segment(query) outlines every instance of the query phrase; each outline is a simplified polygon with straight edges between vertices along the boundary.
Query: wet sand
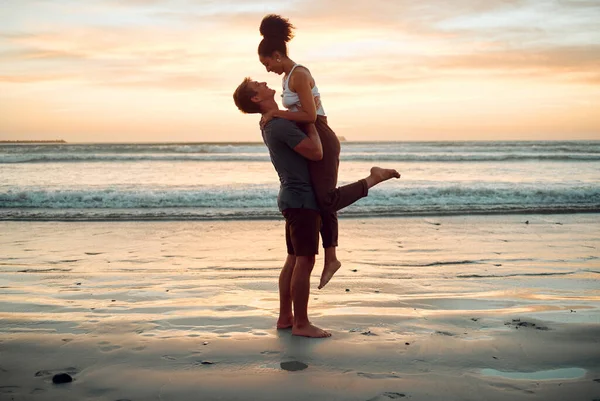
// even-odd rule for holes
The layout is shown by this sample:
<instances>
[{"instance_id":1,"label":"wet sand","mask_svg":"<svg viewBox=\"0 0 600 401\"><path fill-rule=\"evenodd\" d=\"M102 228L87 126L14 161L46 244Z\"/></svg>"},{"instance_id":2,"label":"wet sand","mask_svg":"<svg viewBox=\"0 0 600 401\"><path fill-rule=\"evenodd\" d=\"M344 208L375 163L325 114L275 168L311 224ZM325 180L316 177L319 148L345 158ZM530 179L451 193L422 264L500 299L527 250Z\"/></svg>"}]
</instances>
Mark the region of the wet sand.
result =
<instances>
[{"instance_id":1,"label":"wet sand","mask_svg":"<svg viewBox=\"0 0 600 401\"><path fill-rule=\"evenodd\" d=\"M324 290L316 290L323 255L319 255L313 276L310 309L315 323L333 332L332 339L293 338L289 330L274 330L277 313L277 277L285 252L282 221L126 222L0 222L0 400L392 400L600 400L600 215L570 215L435 217L360 219L341 219L339 256L344 266ZM52 384L55 373L69 373L73 383Z\"/></svg>"}]
</instances>

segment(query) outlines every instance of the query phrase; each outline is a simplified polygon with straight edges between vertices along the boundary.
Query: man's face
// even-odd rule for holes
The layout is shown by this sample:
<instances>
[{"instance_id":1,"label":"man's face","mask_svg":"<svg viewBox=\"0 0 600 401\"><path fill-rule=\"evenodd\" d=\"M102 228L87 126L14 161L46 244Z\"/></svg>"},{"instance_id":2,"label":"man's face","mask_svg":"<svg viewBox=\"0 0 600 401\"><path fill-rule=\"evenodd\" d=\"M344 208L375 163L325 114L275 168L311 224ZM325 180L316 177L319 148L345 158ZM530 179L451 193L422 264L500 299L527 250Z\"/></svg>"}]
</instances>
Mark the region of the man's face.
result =
<instances>
[{"instance_id":1,"label":"man's face","mask_svg":"<svg viewBox=\"0 0 600 401\"><path fill-rule=\"evenodd\" d=\"M258 102L266 100L274 99L275 91L267 86L266 82L249 81L248 86L249 88L256 92L256 94L253 99Z\"/></svg>"}]
</instances>

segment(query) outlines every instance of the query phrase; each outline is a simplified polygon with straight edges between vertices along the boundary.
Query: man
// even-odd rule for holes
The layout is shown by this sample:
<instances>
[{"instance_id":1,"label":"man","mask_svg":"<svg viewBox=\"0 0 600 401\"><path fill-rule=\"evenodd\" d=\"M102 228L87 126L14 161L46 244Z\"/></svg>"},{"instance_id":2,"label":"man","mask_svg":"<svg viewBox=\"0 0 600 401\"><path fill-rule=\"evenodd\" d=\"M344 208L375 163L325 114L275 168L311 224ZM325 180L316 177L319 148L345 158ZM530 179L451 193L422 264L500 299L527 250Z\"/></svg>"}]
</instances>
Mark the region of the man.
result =
<instances>
[{"instance_id":1,"label":"man","mask_svg":"<svg viewBox=\"0 0 600 401\"><path fill-rule=\"evenodd\" d=\"M321 143L318 135L315 131L307 136L292 121L276 118L266 124L262 131L262 137L269 150L271 160L279 176L281 186L278 197L278 206L286 221L286 241L288 254L279 278L280 312L277 324L278 329L292 328L293 335L317 338L330 337L330 333L311 324L307 312L310 289L310 276L315 263L315 256L318 252L319 245L320 213L310 181L307 160L320 160L323 156ZM274 99L275 91L267 87L266 83L259 83L246 78L236 90L233 96L237 107L245 113L264 113L279 107Z\"/></svg>"}]
</instances>

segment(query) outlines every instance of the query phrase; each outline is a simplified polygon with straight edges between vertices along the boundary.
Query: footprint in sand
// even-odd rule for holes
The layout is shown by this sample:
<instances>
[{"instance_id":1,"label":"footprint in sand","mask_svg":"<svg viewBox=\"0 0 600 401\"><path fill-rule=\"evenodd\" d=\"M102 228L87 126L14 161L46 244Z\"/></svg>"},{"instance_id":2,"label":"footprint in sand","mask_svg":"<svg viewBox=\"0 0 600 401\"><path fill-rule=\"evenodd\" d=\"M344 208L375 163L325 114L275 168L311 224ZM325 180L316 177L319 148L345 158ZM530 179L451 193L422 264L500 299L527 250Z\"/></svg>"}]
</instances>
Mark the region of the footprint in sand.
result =
<instances>
[{"instance_id":1,"label":"footprint in sand","mask_svg":"<svg viewBox=\"0 0 600 401\"><path fill-rule=\"evenodd\" d=\"M537 330L546 331L550 330L548 327L544 326L534 323L525 321L521 321L520 319L512 319L512 321L511 322L507 322L503 325L507 326L511 326L515 328L515 329L524 328L532 328Z\"/></svg>"},{"instance_id":2,"label":"footprint in sand","mask_svg":"<svg viewBox=\"0 0 600 401\"><path fill-rule=\"evenodd\" d=\"M193 365L197 366L201 365L206 366L214 365L216 363L211 361L205 360L198 360L193 363Z\"/></svg>"},{"instance_id":3,"label":"footprint in sand","mask_svg":"<svg viewBox=\"0 0 600 401\"><path fill-rule=\"evenodd\" d=\"M123 347L116 345L110 345L106 346L100 347L100 350L104 352L109 352L115 350L120 349Z\"/></svg>"},{"instance_id":4,"label":"footprint in sand","mask_svg":"<svg viewBox=\"0 0 600 401\"><path fill-rule=\"evenodd\" d=\"M68 367L66 368L60 369L46 370L42 370L38 371L33 375L36 377L42 377L53 376L56 374L62 373L66 373L70 375L74 375L78 373L78 369L74 367Z\"/></svg>"},{"instance_id":5,"label":"footprint in sand","mask_svg":"<svg viewBox=\"0 0 600 401\"><path fill-rule=\"evenodd\" d=\"M406 397L406 395L402 393L392 392L386 392L368 400L369 401L384 401L398 399Z\"/></svg>"},{"instance_id":6,"label":"footprint in sand","mask_svg":"<svg viewBox=\"0 0 600 401\"><path fill-rule=\"evenodd\" d=\"M12 386L8 385L10 386L0 386L0 394L13 394L21 387L16 386Z\"/></svg>"},{"instance_id":7,"label":"footprint in sand","mask_svg":"<svg viewBox=\"0 0 600 401\"><path fill-rule=\"evenodd\" d=\"M270 351L266 350L268 351L263 351L262 350L261 355L271 355L280 354L280 352L278 351Z\"/></svg>"},{"instance_id":8,"label":"footprint in sand","mask_svg":"<svg viewBox=\"0 0 600 401\"><path fill-rule=\"evenodd\" d=\"M370 379L386 379L395 378L399 378L401 377L397 375L392 373L388 374L384 373L372 373L358 372L357 375L363 377Z\"/></svg>"}]
</instances>

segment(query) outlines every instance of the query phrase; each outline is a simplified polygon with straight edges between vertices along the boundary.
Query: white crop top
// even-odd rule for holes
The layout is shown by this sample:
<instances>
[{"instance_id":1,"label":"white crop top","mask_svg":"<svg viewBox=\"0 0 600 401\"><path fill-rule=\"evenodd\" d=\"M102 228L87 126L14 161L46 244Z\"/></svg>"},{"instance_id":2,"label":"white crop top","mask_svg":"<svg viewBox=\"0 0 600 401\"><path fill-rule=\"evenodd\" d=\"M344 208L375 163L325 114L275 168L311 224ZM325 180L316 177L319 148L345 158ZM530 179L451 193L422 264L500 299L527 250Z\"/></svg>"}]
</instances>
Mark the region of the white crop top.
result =
<instances>
[{"instance_id":1,"label":"white crop top","mask_svg":"<svg viewBox=\"0 0 600 401\"><path fill-rule=\"evenodd\" d=\"M300 100L298 94L290 90L289 85L289 80L295 68L300 66L304 67L299 64L295 64L289 74L283 80L282 105L290 111L297 111L299 106L301 106ZM320 95L316 83L311 90L312 95L315 100L317 115L326 116L324 109L320 100Z\"/></svg>"}]
</instances>

